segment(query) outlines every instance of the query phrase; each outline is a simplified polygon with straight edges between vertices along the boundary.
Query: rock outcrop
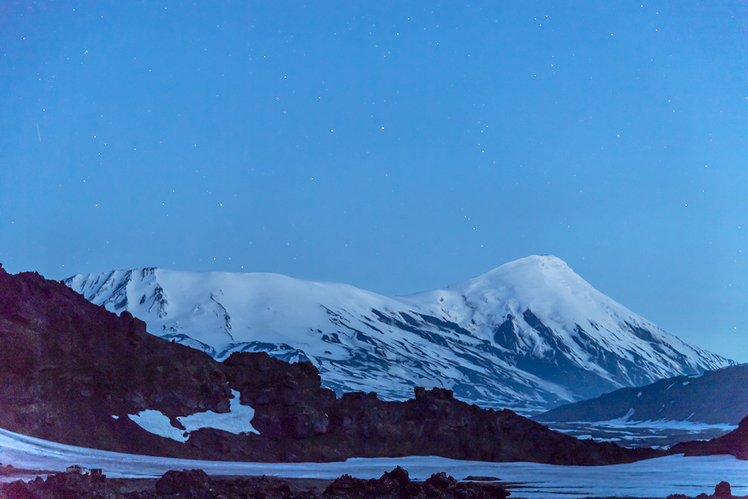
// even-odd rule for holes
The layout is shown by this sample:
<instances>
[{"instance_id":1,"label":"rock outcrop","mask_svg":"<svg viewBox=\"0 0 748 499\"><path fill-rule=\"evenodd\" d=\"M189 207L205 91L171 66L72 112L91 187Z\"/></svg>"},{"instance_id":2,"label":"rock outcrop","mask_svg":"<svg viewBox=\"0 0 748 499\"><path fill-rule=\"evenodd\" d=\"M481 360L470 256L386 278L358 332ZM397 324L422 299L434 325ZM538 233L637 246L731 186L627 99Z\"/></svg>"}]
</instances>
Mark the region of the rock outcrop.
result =
<instances>
[{"instance_id":1,"label":"rock outcrop","mask_svg":"<svg viewBox=\"0 0 748 499\"><path fill-rule=\"evenodd\" d=\"M126 313L118 316L92 304L59 282L49 281L35 273L9 274L0 269L0 427L24 434L68 444L109 450L160 455L188 455L173 441L143 431L127 417L148 409L159 411L172 419L201 411L228 412L231 392L221 365L202 352L156 338L146 332L145 323Z\"/></svg>"},{"instance_id":2,"label":"rock outcrop","mask_svg":"<svg viewBox=\"0 0 748 499\"><path fill-rule=\"evenodd\" d=\"M722 481L715 486L714 494L710 495L703 493L695 497L695 499L744 499L748 496L733 496L731 492L731 487L729 483L725 481ZM692 499L692 498L683 494L671 494L665 499Z\"/></svg>"},{"instance_id":3,"label":"rock outcrop","mask_svg":"<svg viewBox=\"0 0 748 499\"><path fill-rule=\"evenodd\" d=\"M529 461L557 464L594 465L628 462L661 455L650 449L624 449L610 443L581 441L546 428L511 411L486 410L454 399L451 390L415 388L415 398L404 402L381 402L376 394L349 393L339 398L321 386L318 370L308 362L289 364L262 353L234 353L221 364L202 352L152 336L145 331L145 324L125 312L118 316L92 304L61 283L47 280L35 273L9 274L0 270L0 425L4 429L61 443L113 451L162 456L220 460L280 462L295 461L337 461L352 457L431 455L457 459L495 461ZM240 392L240 403L255 409L251 424L260 434L235 432L203 427L184 435L184 442L146 431L130 417L146 411L169 419L172 429L187 430L179 418L209 411L224 413L230 412L232 391Z\"/></svg>"},{"instance_id":4,"label":"rock outcrop","mask_svg":"<svg viewBox=\"0 0 748 499\"><path fill-rule=\"evenodd\" d=\"M322 499L354 499L377 498L400 499L423 499L427 498L442 499L452 498L475 499L503 499L511 495L503 486L492 484L481 484L469 482L459 482L444 472L436 473L423 482L417 482L411 481L407 471L399 466L390 472L386 472L378 479L368 480L353 478L348 475L344 475L334 481L323 493Z\"/></svg>"}]
</instances>

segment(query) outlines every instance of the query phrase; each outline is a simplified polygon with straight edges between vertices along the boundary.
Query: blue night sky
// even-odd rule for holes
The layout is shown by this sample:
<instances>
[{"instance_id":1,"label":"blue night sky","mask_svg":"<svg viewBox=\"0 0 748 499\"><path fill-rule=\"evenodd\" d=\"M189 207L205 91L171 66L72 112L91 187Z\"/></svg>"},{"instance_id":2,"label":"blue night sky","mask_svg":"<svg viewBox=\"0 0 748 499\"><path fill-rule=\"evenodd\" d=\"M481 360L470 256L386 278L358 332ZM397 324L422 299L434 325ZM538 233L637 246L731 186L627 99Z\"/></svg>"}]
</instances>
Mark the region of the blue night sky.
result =
<instances>
[{"instance_id":1,"label":"blue night sky","mask_svg":"<svg viewBox=\"0 0 748 499\"><path fill-rule=\"evenodd\" d=\"M302 279L341 282L387 295L401 295L448 286L529 254L556 254L599 290L681 338L738 361L748 362L748 6L744 1L610 2L330 2L110 2L54 1L8 1L0 3L0 262L11 272L34 270L53 280L80 273L146 266L199 271L274 272Z\"/></svg>"}]
</instances>

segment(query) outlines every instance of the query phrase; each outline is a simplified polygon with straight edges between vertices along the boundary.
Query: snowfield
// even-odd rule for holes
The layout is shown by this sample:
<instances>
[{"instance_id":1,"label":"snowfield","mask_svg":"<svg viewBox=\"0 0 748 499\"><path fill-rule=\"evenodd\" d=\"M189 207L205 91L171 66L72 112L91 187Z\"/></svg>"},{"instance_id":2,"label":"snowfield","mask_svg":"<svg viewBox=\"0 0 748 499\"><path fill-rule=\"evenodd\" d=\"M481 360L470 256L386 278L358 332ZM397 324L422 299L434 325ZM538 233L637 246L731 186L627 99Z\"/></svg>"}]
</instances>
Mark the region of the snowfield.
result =
<instances>
[{"instance_id":1,"label":"snowfield","mask_svg":"<svg viewBox=\"0 0 748 499\"><path fill-rule=\"evenodd\" d=\"M202 469L211 475L270 475L282 477L321 478L335 478L345 473L360 478L377 478L399 465L406 469L413 479L424 480L434 473L444 471L460 480L468 476L495 476L508 483L521 483L521 487L510 487L513 497L560 499L619 496L642 497L663 497L676 493L695 496L703 492L711 494L716 484L724 480L731 483L733 495L740 496L748 494L748 462L738 460L731 456L690 457L672 456L629 464L595 467L556 466L533 463L494 463L461 461L442 458L413 456L400 458L349 459L345 462L325 463L243 463L188 460L123 454L64 445L21 435L0 429L0 462L27 469L63 470L74 463L89 468L102 468L108 477L158 477L169 470ZM17 477L3 477L7 480Z\"/></svg>"},{"instance_id":2,"label":"snowfield","mask_svg":"<svg viewBox=\"0 0 748 499\"><path fill-rule=\"evenodd\" d=\"M669 421L665 420L647 421L632 421L616 420L589 422L541 422L556 431L561 432L579 439L592 439L596 441L609 441L625 447L651 447L667 449L680 442L699 440L708 440L722 436L737 428L738 425L697 423L686 421Z\"/></svg>"}]
</instances>

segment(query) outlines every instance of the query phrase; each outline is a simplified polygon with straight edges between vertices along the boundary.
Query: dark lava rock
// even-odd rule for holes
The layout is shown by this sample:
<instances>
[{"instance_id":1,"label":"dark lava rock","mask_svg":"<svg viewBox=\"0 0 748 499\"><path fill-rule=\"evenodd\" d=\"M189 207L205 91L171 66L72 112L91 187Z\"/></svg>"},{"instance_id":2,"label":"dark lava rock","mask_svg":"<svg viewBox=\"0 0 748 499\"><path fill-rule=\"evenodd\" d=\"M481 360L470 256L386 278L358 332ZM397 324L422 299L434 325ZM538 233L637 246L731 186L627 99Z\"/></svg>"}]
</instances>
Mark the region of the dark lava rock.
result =
<instances>
[{"instance_id":1,"label":"dark lava rock","mask_svg":"<svg viewBox=\"0 0 748 499\"><path fill-rule=\"evenodd\" d=\"M201 470L184 470L180 471L169 471L156 482L155 489L125 492L122 481L69 473L50 475L46 481L40 478L28 483L18 481L0 486L0 496L9 499L85 499L241 499L247 498L268 499L320 499L320 495L312 490L294 490L287 481L274 477L256 477L225 479L213 479ZM333 482L322 494L323 499L375 498L388 499L420 498L451 499L474 499L505 498L510 495L503 487L495 485L458 482L444 473L435 474L424 482L410 481L407 471L399 467L377 479L369 480L355 479L345 474Z\"/></svg>"},{"instance_id":2,"label":"dark lava rock","mask_svg":"<svg viewBox=\"0 0 748 499\"><path fill-rule=\"evenodd\" d=\"M221 366L205 353L160 339L146 332L145 323L124 312L119 316L92 304L60 282L46 280L36 273L10 274L0 271L0 399L3 409L0 413L0 428L72 445L144 454L188 457L195 454L180 443L145 432L126 416L148 409L158 410L172 418L207 410L227 413L231 393Z\"/></svg>"},{"instance_id":3,"label":"dark lava rock","mask_svg":"<svg viewBox=\"0 0 748 499\"><path fill-rule=\"evenodd\" d=\"M121 497L118 481L110 480L100 476L81 475L72 473L60 473L51 475L45 480L39 477L27 483L20 480L3 485L0 491L3 497L9 499L86 499L90 498L99 499L116 499Z\"/></svg>"},{"instance_id":4,"label":"dark lava rock","mask_svg":"<svg viewBox=\"0 0 748 499\"><path fill-rule=\"evenodd\" d=\"M715 486L714 496L720 498L727 498L732 497L731 488L730 484L726 481L722 481Z\"/></svg>"},{"instance_id":5,"label":"dark lava rock","mask_svg":"<svg viewBox=\"0 0 748 499\"><path fill-rule=\"evenodd\" d=\"M694 499L728 499L736 496L732 496L730 484L725 481L723 481L715 486L715 491L713 495L709 495L705 493L700 494ZM683 494L672 494L668 496L667 495L667 499L692 499L692 498ZM748 498L748 496L744 497Z\"/></svg>"},{"instance_id":6,"label":"dark lava rock","mask_svg":"<svg viewBox=\"0 0 748 499\"><path fill-rule=\"evenodd\" d=\"M178 494L182 497L199 498L208 497L212 487L212 483L211 479L203 470L197 469L192 470L174 471L169 471L162 476L155 485L157 495L171 495Z\"/></svg>"},{"instance_id":7,"label":"dark lava rock","mask_svg":"<svg viewBox=\"0 0 748 499\"><path fill-rule=\"evenodd\" d=\"M264 476L239 479L223 480L215 482L217 491L220 496L228 498L244 498L246 497L268 499L319 499L319 495L311 491L294 491L287 481L280 478Z\"/></svg>"},{"instance_id":8,"label":"dark lava rock","mask_svg":"<svg viewBox=\"0 0 748 499\"><path fill-rule=\"evenodd\" d=\"M451 390L415 388L415 398L404 402L380 401L375 393L346 393L338 400L333 392L322 388L318 370L309 362L289 364L263 353L234 353L221 364L203 352L147 334L145 324L125 311L119 316L93 304L60 282L48 281L36 273L9 274L0 269L0 405L0 427L30 436L73 445L129 453L212 460L281 462L296 461L340 461L353 457L389 457L425 455L468 460L497 461L528 461L553 464L596 465L623 463L664 455L651 449L623 449L614 444L580 441L509 411L485 410L455 399ZM206 428L192 432L184 443L147 432L128 417L147 409L161 411L179 428L178 417L206 411L229 412L231 390L240 391L240 402L256 410L251 423L261 434L237 434Z\"/></svg>"},{"instance_id":9,"label":"dark lava rock","mask_svg":"<svg viewBox=\"0 0 748 499\"><path fill-rule=\"evenodd\" d=\"M3 496L9 499L33 499L39 496L31 492L29 485L21 480L18 480L4 485L2 488Z\"/></svg>"},{"instance_id":10,"label":"dark lava rock","mask_svg":"<svg viewBox=\"0 0 748 499\"><path fill-rule=\"evenodd\" d=\"M502 499L507 497L511 494L503 487L498 485L478 484L470 482L459 482L452 477L443 472L434 474L424 482L417 482L411 481L406 470L398 466L393 471L384 473L381 478L369 480L353 478L348 475L343 475L332 483L322 494L322 499L355 499L374 498L391 499L430 498L449 499L453 498L470 499L497 498Z\"/></svg>"},{"instance_id":11,"label":"dark lava rock","mask_svg":"<svg viewBox=\"0 0 748 499\"><path fill-rule=\"evenodd\" d=\"M241 392L241 402L256 409L256 414L251 424L264 436L274 440L286 439L301 440L325 434L328 428L329 420L324 408L336 401L335 392L321 388L321 381L318 370L309 362L301 362L290 364L265 354L251 354L235 352L223 362L222 369L233 388Z\"/></svg>"}]
</instances>

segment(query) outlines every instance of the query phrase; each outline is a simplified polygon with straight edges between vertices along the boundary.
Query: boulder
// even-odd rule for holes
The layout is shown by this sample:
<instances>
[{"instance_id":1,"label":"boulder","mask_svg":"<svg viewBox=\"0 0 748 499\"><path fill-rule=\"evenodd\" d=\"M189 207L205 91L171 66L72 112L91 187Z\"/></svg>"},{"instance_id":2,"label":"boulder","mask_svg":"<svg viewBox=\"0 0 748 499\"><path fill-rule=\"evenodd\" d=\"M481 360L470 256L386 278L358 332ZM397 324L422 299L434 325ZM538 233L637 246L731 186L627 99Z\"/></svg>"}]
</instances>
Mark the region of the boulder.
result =
<instances>
[{"instance_id":1,"label":"boulder","mask_svg":"<svg viewBox=\"0 0 748 499\"><path fill-rule=\"evenodd\" d=\"M183 498L190 498L199 499L211 496L212 482L211 478L201 469L191 469L193 470L173 471L169 471L162 476L155 485L157 495L178 495Z\"/></svg>"},{"instance_id":2,"label":"boulder","mask_svg":"<svg viewBox=\"0 0 748 499\"><path fill-rule=\"evenodd\" d=\"M729 483L725 481L722 481L716 485L714 493L715 498L728 498L732 497L731 491L731 487Z\"/></svg>"}]
</instances>

